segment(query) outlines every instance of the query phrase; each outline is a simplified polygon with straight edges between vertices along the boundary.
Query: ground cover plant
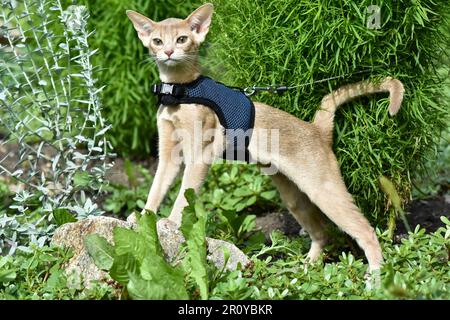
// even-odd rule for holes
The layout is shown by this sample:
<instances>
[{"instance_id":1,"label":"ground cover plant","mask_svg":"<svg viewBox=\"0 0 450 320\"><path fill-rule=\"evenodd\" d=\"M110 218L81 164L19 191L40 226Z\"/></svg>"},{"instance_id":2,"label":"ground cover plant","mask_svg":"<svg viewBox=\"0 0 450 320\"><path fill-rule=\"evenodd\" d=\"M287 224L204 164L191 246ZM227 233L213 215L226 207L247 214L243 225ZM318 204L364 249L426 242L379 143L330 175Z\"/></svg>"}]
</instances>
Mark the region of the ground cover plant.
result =
<instances>
[{"instance_id":1,"label":"ground cover plant","mask_svg":"<svg viewBox=\"0 0 450 320\"><path fill-rule=\"evenodd\" d=\"M427 233L418 226L398 243L393 242L384 231L377 230L386 260L381 270L382 283L379 288L367 290L364 278L367 266L359 256L347 251L330 252L319 262L306 268L305 257L310 241L305 236L289 238L279 232L272 232L270 245L262 243L248 251L252 263L242 270L227 272L217 269L206 261L204 238L206 234L205 223L205 202L195 198L191 189L189 197L190 205L186 208L182 229L188 242L183 250L185 257L178 265L172 266L164 261L156 234L156 215L145 215L139 221L139 228L133 231L119 228L114 231L115 243L114 247L94 234L84 240L90 243L90 252L99 267L109 271L111 275L120 285L111 286L101 282L86 292L81 290L79 278L68 280L59 266L70 257L71 253L54 247L36 248L29 254L22 253L13 258L4 256L0 261L0 299L115 299L120 298L149 299L153 298L214 299L450 299L450 270L449 266L450 234L450 220L442 218L443 226L433 233ZM189 272L194 267L197 274Z\"/></svg>"},{"instance_id":2,"label":"ground cover plant","mask_svg":"<svg viewBox=\"0 0 450 320\"><path fill-rule=\"evenodd\" d=\"M96 51L89 48L88 40L91 34L87 28L89 14L84 6L63 6L60 1L1 1L0 23L0 125L2 152L0 163L0 174L13 186L15 195L9 208L0 214L1 228L0 253L13 254L16 249L25 250L29 242L43 246L50 238L52 232L58 224L68 219L84 218L88 215L100 213L95 202L95 190L100 191L105 185L104 174L110 166L111 146L105 135L110 127L102 116L102 104L98 96L103 88L97 86L94 74L97 69L92 64L92 57Z\"/></svg>"},{"instance_id":3,"label":"ground cover plant","mask_svg":"<svg viewBox=\"0 0 450 320\"><path fill-rule=\"evenodd\" d=\"M187 241L181 248L178 262L165 262L156 233L156 221L168 216L180 185L178 179L157 213L140 217L136 230L115 228L113 244L94 234L83 239L96 265L110 274L111 280L94 283L86 289L80 275L64 272L64 266L73 254L70 250L51 245L49 241L56 227L94 215L104 215L122 219L143 209L153 177L149 162L144 166L135 160L156 152L155 101L149 92L150 84L157 81L157 72L124 13L127 8L137 10L157 21L171 16L184 17L201 3L196 1L107 1L78 0L74 8L72 0L1 0L0 15L0 163L5 169L0 179L0 299L369 299L450 299L449 142L449 105L450 97L448 45L448 7L426 0L420 2L383 0L376 4L381 8L380 29L369 18L377 9L367 10L371 1L302 1L290 0L274 2L213 0L216 8L210 35L201 54L206 73L231 85L309 84L283 95L263 93L255 97L309 121L322 96L337 86L362 79L388 75L397 77L405 83L407 92L399 117L387 117L387 97L379 96L361 99L338 110L334 145L347 185L377 230L384 256L380 286L369 289L365 280L367 264L357 244L335 228L329 227L334 241L327 246L319 262L306 266L305 256L310 244L308 236L298 231L288 234L285 229L268 232L261 227L261 218L286 212L270 179L261 175L256 165L214 164L198 196L188 189L189 206L185 210L181 229ZM205 236L235 243L250 259L251 263L235 271L219 270L206 259ZM422 209L421 216L433 218L433 228L416 226L405 204L411 198L416 205L438 198L442 205L434 210ZM105 177L111 144L124 164L116 170L122 173L122 181L111 182ZM315 84L311 81L344 74L344 78ZM26 39L14 35L18 20ZM40 146L43 142L51 149L56 147L59 157ZM10 165L25 165L23 172L8 169ZM51 188L50 182L62 182L67 188ZM14 15L13 11L23 10L28 5L28 14ZM53 190L64 190L60 196ZM65 98L73 109L64 104Z\"/></svg>"}]
</instances>

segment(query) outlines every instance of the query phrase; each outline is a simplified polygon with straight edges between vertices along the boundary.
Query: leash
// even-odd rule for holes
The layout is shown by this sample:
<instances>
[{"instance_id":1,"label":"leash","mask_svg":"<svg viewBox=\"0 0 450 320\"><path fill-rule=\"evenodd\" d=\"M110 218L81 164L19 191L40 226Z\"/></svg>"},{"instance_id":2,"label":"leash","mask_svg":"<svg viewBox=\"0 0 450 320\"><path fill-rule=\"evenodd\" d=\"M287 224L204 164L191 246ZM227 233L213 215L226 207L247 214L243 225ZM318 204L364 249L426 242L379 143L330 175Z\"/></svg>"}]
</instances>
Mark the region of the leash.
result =
<instances>
[{"instance_id":1,"label":"leash","mask_svg":"<svg viewBox=\"0 0 450 320\"><path fill-rule=\"evenodd\" d=\"M248 97L252 96L260 92L264 91L281 95L282 94L289 90L297 89L306 86L338 79L345 77L368 72L373 71L373 67L372 69L367 69L353 73L346 74L338 76L331 77L307 83L297 85L287 86L274 86L276 85L268 86L257 86L255 85L250 87L240 88L238 89L241 91Z\"/></svg>"}]
</instances>

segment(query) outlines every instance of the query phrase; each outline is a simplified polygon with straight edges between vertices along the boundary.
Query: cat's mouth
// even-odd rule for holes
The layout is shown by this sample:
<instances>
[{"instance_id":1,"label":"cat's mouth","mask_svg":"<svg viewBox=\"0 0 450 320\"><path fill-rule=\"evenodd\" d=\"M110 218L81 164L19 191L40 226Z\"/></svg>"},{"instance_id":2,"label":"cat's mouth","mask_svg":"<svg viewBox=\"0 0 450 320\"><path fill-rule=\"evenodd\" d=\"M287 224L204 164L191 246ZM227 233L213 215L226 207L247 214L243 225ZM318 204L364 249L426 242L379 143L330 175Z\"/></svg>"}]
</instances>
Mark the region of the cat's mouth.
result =
<instances>
[{"instance_id":1,"label":"cat's mouth","mask_svg":"<svg viewBox=\"0 0 450 320\"><path fill-rule=\"evenodd\" d=\"M181 62L179 61L181 60L172 58L168 58L162 61L165 64L170 66L171 65L175 65Z\"/></svg>"}]
</instances>

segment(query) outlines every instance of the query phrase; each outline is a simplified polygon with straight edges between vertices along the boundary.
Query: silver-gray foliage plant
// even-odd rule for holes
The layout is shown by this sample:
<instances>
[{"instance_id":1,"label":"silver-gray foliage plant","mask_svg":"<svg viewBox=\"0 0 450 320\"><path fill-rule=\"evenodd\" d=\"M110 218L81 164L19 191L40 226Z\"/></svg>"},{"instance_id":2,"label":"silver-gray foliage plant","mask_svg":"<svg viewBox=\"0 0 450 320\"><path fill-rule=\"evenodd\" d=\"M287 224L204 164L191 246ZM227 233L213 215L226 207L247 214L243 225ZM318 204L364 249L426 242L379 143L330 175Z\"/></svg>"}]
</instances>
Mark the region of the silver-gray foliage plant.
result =
<instances>
[{"instance_id":1,"label":"silver-gray foliage plant","mask_svg":"<svg viewBox=\"0 0 450 320\"><path fill-rule=\"evenodd\" d=\"M110 127L102 116L99 95L102 88L97 87L91 57L97 52L89 48L88 41L90 34L87 27L89 14L84 6L73 5L64 10L60 0L1 0L0 21L0 128L4 134L0 146L17 145L17 161L8 167L5 161L11 154L4 155L0 160L0 172L5 179L16 182L16 194L11 207L17 214L0 213L0 253L7 251L11 254L18 248L26 251L28 242L43 246L47 241L55 227L54 212L63 209L80 219L90 215L97 215L103 213L91 199L105 186L104 175L109 167L112 147L104 135Z\"/></svg>"}]
</instances>

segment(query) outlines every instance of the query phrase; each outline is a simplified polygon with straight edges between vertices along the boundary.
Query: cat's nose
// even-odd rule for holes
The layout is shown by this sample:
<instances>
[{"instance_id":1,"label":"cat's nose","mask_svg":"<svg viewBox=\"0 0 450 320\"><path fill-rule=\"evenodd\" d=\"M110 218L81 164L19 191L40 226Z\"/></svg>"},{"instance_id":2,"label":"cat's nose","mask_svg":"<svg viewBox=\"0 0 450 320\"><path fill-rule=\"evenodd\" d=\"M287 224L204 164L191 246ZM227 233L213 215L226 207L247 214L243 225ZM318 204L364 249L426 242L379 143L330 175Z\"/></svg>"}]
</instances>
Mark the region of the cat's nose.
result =
<instances>
[{"instance_id":1,"label":"cat's nose","mask_svg":"<svg viewBox=\"0 0 450 320\"><path fill-rule=\"evenodd\" d=\"M170 56L175 52L172 50L168 50L163 52L169 57L170 59Z\"/></svg>"}]
</instances>

